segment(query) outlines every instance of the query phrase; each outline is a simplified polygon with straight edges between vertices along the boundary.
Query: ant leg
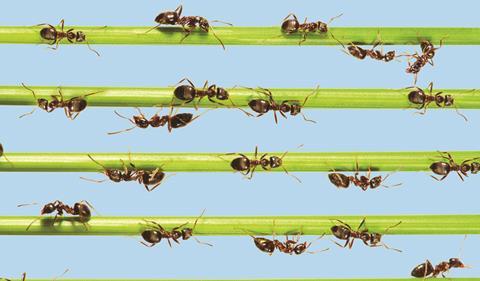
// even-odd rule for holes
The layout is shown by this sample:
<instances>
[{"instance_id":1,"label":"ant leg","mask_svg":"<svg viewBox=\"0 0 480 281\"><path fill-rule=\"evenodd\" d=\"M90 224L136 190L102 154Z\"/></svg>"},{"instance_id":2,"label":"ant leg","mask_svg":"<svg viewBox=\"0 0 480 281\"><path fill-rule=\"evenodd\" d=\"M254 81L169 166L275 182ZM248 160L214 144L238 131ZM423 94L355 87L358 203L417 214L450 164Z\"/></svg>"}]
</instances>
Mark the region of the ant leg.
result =
<instances>
[{"instance_id":1,"label":"ant leg","mask_svg":"<svg viewBox=\"0 0 480 281\"><path fill-rule=\"evenodd\" d=\"M276 112L276 110L273 111L274 119L275 123L278 124L278 120Z\"/></svg>"},{"instance_id":2,"label":"ant leg","mask_svg":"<svg viewBox=\"0 0 480 281\"><path fill-rule=\"evenodd\" d=\"M302 38L299 42L299 44L298 42L299 46L304 42L306 41L307 37L307 33L305 30L302 34Z\"/></svg>"},{"instance_id":3,"label":"ant leg","mask_svg":"<svg viewBox=\"0 0 480 281\"><path fill-rule=\"evenodd\" d=\"M287 15L283 20L283 21L287 20L290 16L292 16L294 20L298 22L298 20L295 14L293 13L291 13Z\"/></svg>"},{"instance_id":4,"label":"ant leg","mask_svg":"<svg viewBox=\"0 0 480 281\"><path fill-rule=\"evenodd\" d=\"M192 30L189 28L187 28L183 27L185 34L183 38L181 39L179 43L181 44L189 35L191 35Z\"/></svg>"},{"instance_id":5,"label":"ant leg","mask_svg":"<svg viewBox=\"0 0 480 281\"><path fill-rule=\"evenodd\" d=\"M358 231L363 228L365 227L366 217L364 217L358 227L357 230Z\"/></svg>"},{"instance_id":6,"label":"ant leg","mask_svg":"<svg viewBox=\"0 0 480 281\"><path fill-rule=\"evenodd\" d=\"M443 181L441 180L445 179L448 175L449 174L445 175L442 177L440 179L432 175L430 176L433 178L438 181Z\"/></svg>"},{"instance_id":7,"label":"ant leg","mask_svg":"<svg viewBox=\"0 0 480 281\"><path fill-rule=\"evenodd\" d=\"M59 24L60 27L62 32L64 31L64 19L62 19Z\"/></svg>"},{"instance_id":8,"label":"ant leg","mask_svg":"<svg viewBox=\"0 0 480 281\"><path fill-rule=\"evenodd\" d=\"M155 29L159 28L161 25L162 24L157 24L157 25L147 30L145 33L148 33Z\"/></svg>"},{"instance_id":9,"label":"ant leg","mask_svg":"<svg viewBox=\"0 0 480 281\"><path fill-rule=\"evenodd\" d=\"M250 181L253 177L253 175L255 170L257 166L254 166L250 172L250 176L246 178L248 178Z\"/></svg>"},{"instance_id":10,"label":"ant leg","mask_svg":"<svg viewBox=\"0 0 480 281\"><path fill-rule=\"evenodd\" d=\"M34 219L27 227L26 230L27 232L33 224L37 221L41 219L39 218Z\"/></svg>"},{"instance_id":11,"label":"ant leg","mask_svg":"<svg viewBox=\"0 0 480 281\"><path fill-rule=\"evenodd\" d=\"M21 83L24 88L31 92L37 104L38 107L38 100L35 93L32 89L28 87L23 83ZM28 115L29 115L33 114L36 110L37 108L35 107L31 112L23 114L24 115L19 116L19 118L22 118Z\"/></svg>"},{"instance_id":12,"label":"ant leg","mask_svg":"<svg viewBox=\"0 0 480 281\"><path fill-rule=\"evenodd\" d=\"M175 85L178 85L183 82L186 81L190 84L190 87L191 85L194 89L195 88L194 84L186 77L182 79Z\"/></svg>"},{"instance_id":13,"label":"ant leg","mask_svg":"<svg viewBox=\"0 0 480 281\"><path fill-rule=\"evenodd\" d=\"M212 35L218 40L221 45L224 51L225 50L226 50L225 46L221 39L217 36L212 27L210 25L210 30L212 31Z\"/></svg>"},{"instance_id":14,"label":"ant leg","mask_svg":"<svg viewBox=\"0 0 480 281\"><path fill-rule=\"evenodd\" d=\"M340 14L331 18L327 24L328 25L336 19L341 18L339 17L343 16L343 13L340 13Z\"/></svg>"},{"instance_id":15,"label":"ant leg","mask_svg":"<svg viewBox=\"0 0 480 281\"><path fill-rule=\"evenodd\" d=\"M139 242L147 247L151 247L150 248L156 245L158 243L154 243L148 244L142 241L139 241Z\"/></svg>"},{"instance_id":16,"label":"ant leg","mask_svg":"<svg viewBox=\"0 0 480 281\"><path fill-rule=\"evenodd\" d=\"M98 183L102 183L106 181L108 179L100 180L96 180L83 177L80 177L80 179L81 179L92 182Z\"/></svg>"},{"instance_id":17,"label":"ant leg","mask_svg":"<svg viewBox=\"0 0 480 281\"><path fill-rule=\"evenodd\" d=\"M398 226L403 222L401 221L399 221L399 222L393 225L386 228L384 233L390 232L389 231L389 230Z\"/></svg>"}]
</instances>

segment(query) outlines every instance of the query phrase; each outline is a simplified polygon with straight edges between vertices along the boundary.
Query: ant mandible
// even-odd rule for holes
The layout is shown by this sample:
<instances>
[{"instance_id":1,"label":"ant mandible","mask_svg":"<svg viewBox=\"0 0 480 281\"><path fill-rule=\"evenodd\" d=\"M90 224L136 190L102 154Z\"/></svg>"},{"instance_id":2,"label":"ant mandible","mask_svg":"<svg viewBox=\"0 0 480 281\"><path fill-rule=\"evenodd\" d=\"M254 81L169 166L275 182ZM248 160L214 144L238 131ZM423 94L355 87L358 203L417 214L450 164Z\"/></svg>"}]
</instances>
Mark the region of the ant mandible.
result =
<instances>
[{"instance_id":1,"label":"ant mandible","mask_svg":"<svg viewBox=\"0 0 480 281\"><path fill-rule=\"evenodd\" d=\"M179 25L182 27L185 34L179 43L182 43L192 32L197 27L204 32L208 33L210 30L214 36L219 42L224 50L225 50L224 44L218 36L217 36L209 22L206 18L199 16L181 16L183 8L181 4L173 11L168 11L160 13L155 19L158 24L154 27L148 30L147 33L154 29L158 28L162 25ZM232 26L232 24L221 21L215 20L211 22L218 22L226 24Z\"/></svg>"},{"instance_id":2,"label":"ant mandible","mask_svg":"<svg viewBox=\"0 0 480 281\"><path fill-rule=\"evenodd\" d=\"M306 17L304 23L300 24L295 14L291 13L285 17L281 26L282 33L290 34L300 32L302 33L302 38L299 42L299 45L306 41L307 35L308 33L319 32L320 34L324 34L328 32L328 26L331 22L337 18L341 17L343 14L338 15L330 19L328 23L325 23L321 21L311 22L307 23L307 19Z\"/></svg>"},{"instance_id":3,"label":"ant mandible","mask_svg":"<svg viewBox=\"0 0 480 281\"><path fill-rule=\"evenodd\" d=\"M416 86L407 87L406 89L414 89L408 93L408 101L414 104L419 105L418 110L424 110L422 111L416 112L423 115L427 112L426 111L428 106L433 102L439 107L449 107L454 106L455 110L456 110L457 114L464 118L465 121L469 121L464 114L460 113L458 109L454 103L454 99L452 95L448 94L443 94L443 92L438 92L433 95L433 81L428 86L428 94L426 94L424 90Z\"/></svg>"},{"instance_id":4,"label":"ant mandible","mask_svg":"<svg viewBox=\"0 0 480 281\"><path fill-rule=\"evenodd\" d=\"M69 99L64 100L63 94L61 88L58 88L59 95L51 95L53 100L49 101L48 99L42 98L38 98L33 90L22 83L22 86L27 90L31 92L39 108L49 113L53 111L58 108L63 108L66 116L71 120L74 120L82 111L86 109L87 103L86 97L103 92L99 91L87 94L81 96L77 96ZM35 108L31 111L18 117L21 118L34 113L37 108Z\"/></svg>"},{"instance_id":5,"label":"ant mandible","mask_svg":"<svg viewBox=\"0 0 480 281\"><path fill-rule=\"evenodd\" d=\"M469 162L480 159L480 157L464 160L461 164L457 164L449 152L444 152L438 151L442 159L443 158L449 162L438 161L431 164L430 167L433 173L442 176L441 179L431 175L431 177L438 181L442 181L444 179L448 176L450 172L455 171L463 182L464 180L463 176L467 177L468 175L467 173L470 171L475 174L479 172L480 163L474 162L470 164Z\"/></svg>"},{"instance_id":6,"label":"ant mandible","mask_svg":"<svg viewBox=\"0 0 480 281\"><path fill-rule=\"evenodd\" d=\"M197 243L209 246L213 246L212 244L206 243L201 241L194 236L193 235L195 229L198 221L204 214L205 210L203 210L200 216L196 219L192 228L184 228L184 226L188 224L188 222L174 228L170 231L165 230L160 224L154 221L146 221L149 228L141 232L141 236L147 243L141 241L139 242L148 247L152 247L161 242L162 239L166 239L170 247L171 247L170 239L179 245L179 239L186 240L190 239L192 236L196 241Z\"/></svg>"},{"instance_id":7,"label":"ant mandible","mask_svg":"<svg viewBox=\"0 0 480 281\"><path fill-rule=\"evenodd\" d=\"M253 159L250 158L243 154L239 153L228 153L224 155L239 155L240 157L235 158L230 162L230 166L236 171L240 172L249 179L252 179L255 169L259 166L264 170L269 170L280 167L283 169L286 174L291 176L299 182L301 183L301 180L297 177L289 173L283 164L283 158L287 155L288 151L284 152L281 157L273 156L267 157L267 153L263 154L259 159L258 156L258 147L256 145Z\"/></svg>"},{"instance_id":8,"label":"ant mandible","mask_svg":"<svg viewBox=\"0 0 480 281\"><path fill-rule=\"evenodd\" d=\"M207 111L194 117L192 113L183 113L173 114L173 106L172 106L169 114L161 116L157 113L148 120L138 107L136 108L140 115L134 115L132 119L130 119L120 114L116 111L114 111L116 115L122 118L130 121L134 126L123 130L113 132L109 132L108 135L117 134L130 131L136 128L140 128L144 129L150 127L156 128L167 125L168 131L170 132L174 129L181 128L186 126L198 118Z\"/></svg>"},{"instance_id":9,"label":"ant mandible","mask_svg":"<svg viewBox=\"0 0 480 281\"><path fill-rule=\"evenodd\" d=\"M317 123L313 120L307 119L302 110L308 100L312 95L318 93L318 86L311 94L307 95L302 103L298 100L284 100L279 104L274 100L272 92L268 89L262 88L257 89L249 88L246 89L252 90L265 95L268 97L268 100L264 99L255 99L251 100L248 104L251 109L258 114L256 117L259 117L269 112L269 111L273 111L274 119L276 124L278 124L277 111L285 118L287 118L286 114L290 114L291 116L295 116L301 114L304 120L308 122ZM247 113L247 115L252 116L251 114Z\"/></svg>"},{"instance_id":10,"label":"ant mandible","mask_svg":"<svg viewBox=\"0 0 480 281\"><path fill-rule=\"evenodd\" d=\"M57 220L58 216L62 216L66 213L74 216L78 216L78 220L83 223L85 227L88 231L86 224L91 218L91 213L90 208L94 209L92 205L87 201L85 200L75 203L73 207L71 207L58 200L53 201L55 202L48 203L43 206L40 212L40 215L50 214L56 212L53 222L54 225ZM29 228L40 218L37 218L30 223L26 229L28 232ZM16 207L21 207L26 206L32 204L21 204Z\"/></svg>"},{"instance_id":11,"label":"ant mandible","mask_svg":"<svg viewBox=\"0 0 480 281\"><path fill-rule=\"evenodd\" d=\"M101 56L96 50L92 49L86 39L86 35L81 31L74 32L73 28L64 31L64 19L62 19L59 24L60 28L60 31L53 26L46 23L36 25L39 26L48 26L40 29L40 35L43 39L51 41L50 45L54 45L56 46L51 48L54 50L57 50L60 42L65 38L71 43L80 43L85 42L88 48L92 51L98 56Z\"/></svg>"},{"instance_id":12,"label":"ant mandible","mask_svg":"<svg viewBox=\"0 0 480 281\"><path fill-rule=\"evenodd\" d=\"M336 238L341 240L345 240L344 246L335 241L334 243L343 248L347 248L351 249L354 243L355 239L360 239L366 246L371 247L379 247L383 246L387 249L392 250L399 252L403 252L400 249L391 248L386 244L381 241L383 234L378 233L374 232L369 232L365 225L366 218L363 219L357 229L358 230L353 230L350 225L340 220L334 220L340 223L340 225L335 225L331 227L331 232ZM401 220L400 222L387 228L384 233L387 233L391 229L401 224Z\"/></svg>"}]
</instances>

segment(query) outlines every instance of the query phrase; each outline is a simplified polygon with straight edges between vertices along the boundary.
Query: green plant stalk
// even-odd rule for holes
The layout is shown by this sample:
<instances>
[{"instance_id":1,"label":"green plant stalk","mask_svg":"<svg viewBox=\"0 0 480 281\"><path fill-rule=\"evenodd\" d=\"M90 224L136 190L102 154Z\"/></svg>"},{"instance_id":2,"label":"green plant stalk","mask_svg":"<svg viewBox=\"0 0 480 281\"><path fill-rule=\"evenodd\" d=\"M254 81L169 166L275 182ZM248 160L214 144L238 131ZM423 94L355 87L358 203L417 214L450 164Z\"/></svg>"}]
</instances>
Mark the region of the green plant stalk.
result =
<instances>
[{"instance_id":1,"label":"green plant stalk","mask_svg":"<svg viewBox=\"0 0 480 281\"><path fill-rule=\"evenodd\" d=\"M408 103L408 97L409 89L333 89L321 88L316 91L314 86L310 89L271 88L272 93L278 102L285 100L298 100L301 104L307 96L310 96L304 108L373 108L394 109L415 108L419 106ZM117 87L62 87L61 91L65 99L76 97L99 91L100 93L86 97L89 106L114 107L149 107L158 106L169 107L172 103L174 87L164 88L139 88ZM31 92L20 86L0 86L0 105L29 105L36 106L36 101ZM466 89L435 89L435 92L442 91L446 94L451 94L455 99L455 104L458 108L471 109L480 109L480 90ZM248 107L248 102L253 99L266 98L266 96L248 89L240 88L227 89L230 94L231 100L235 106ZM40 86L31 86L27 86L34 90L37 98L41 97L51 99L51 95L58 95L58 87ZM210 102L206 97L197 106L202 107L208 107L212 108L219 107L219 104ZM175 100L174 103L185 107L193 107L195 102L185 103L180 100ZM228 101L219 101L227 107L233 107L232 103ZM438 108L435 103L431 103L428 108ZM197 87L202 87L204 83L200 83Z\"/></svg>"},{"instance_id":2,"label":"green plant stalk","mask_svg":"<svg viewBox=\"0 0 480 281\"><path fill-rule=\"evenodd\" d=\"M289 279L285 278L277 279L114 279L110 278L106 279L73 279L69 278L65 279L63 278L59 278L54 280L63 281L379 281L383 280L388 281L409 281L416 280L411 278L353 278L347 279L343 278L299 278ZM480 278L450 278L449 276L449 280L468 281L480 281ZM29 278L28 281L50 281L53 279L33 279ZM17 280L21 281L21 279L9 279L13 281Z\"/></svg>"},{"instance_id":3,"label":"green plant stalk","mask_svg":"<svg viewBox=\"0 0 480 281\"><path fill-rule=\"evenodd\" d=\"M73 217L60 217L53 226L54 217L11 217L5 216L0 218L0 235L88 235L111 236L124 236L137 235L146 229L151 228L145 224L145 220L155 221L168 230L188 222L187 227L192 227L197 217L117 217L93 216L86 226ZM344 216L332 215L330 216L277 216L233 217L211 217L205 216L199 219L195 231L195 235L219 236L256 234L254 235L271 235L273 231L278 234L292 234L301 232L305 235L315 235L330 234L330 227L335 224L335 219L341 220L354 227L358 226L364 216ZM443 235L480 234L480 215L400 215L386 216L370 215L365 217L368 230L384 233L386 229L401 222L398 226L391 228L387 233L402 235L425 235L436 234ZM36 219L27 232L25 229Z\"/></svg>"},{"instance_id":4,"label":"green plant stalk","mask_svg":"<svg viewBox=\"0 0 480 281\"><path fill-rule=\"evenodd\" d=\"M428 171L432 162L441 161L439 153L435 151L428 152L301 152L289 152L283 159L283 166L291 172L295 171L302 172L326 172L334 170L341 171L355 171L355 162L358 161L360 170L367 171L370 167L372 171ZM213 152L209 153L131 153L131 160L138 169L152 169L162 166L163 170L169 172L232 172L230 165L231 160L239 156ZM86 153L15 153L5 150L5 154L10 162L7 162L5 158L0 158L0 171L17 172L101 172L102 168L91 160ZM128 163L130 154L126 153L89 153L93 158L108 168L123 168L121 159ZM480 151L450 151L453 157L457 163L480 156ZM268 152L268 155L274 155L281 156L284 152ZM246 156L253 157L253 146L251 152L244 152ZM275 172L285 172L280 168L269 170ZM260 146L259 155L266 153ZM260 167L254 172L265 172ZM8 145L4 144L4 149L8 149Z\"/></svg>"},{"instance_id":5,"label":"green plant stalk","mask_svg":"<svg viewBox=\"0 0 480 281\"><path fill-rule=\"evenodd\" d=\"M480 28L426 27L333 27L329 30L338 39L345 43L354 42L359 45L372 45L377 39L378 33L384 45L417 45L421 40L426 39L437 45L442 39L444 45L480 45ZM90 44L152 44L175 45L181 44L190 45L219 45L217 39L211 34L196 30L180 44L180 40L184 37L184 33L180 27L164 27L145 33L152 27L148 26L136 27L111 26L107 27L97 26L66 26L65 30L72 28L85 33ZM283 34L278 26L272 27L214 27L215 32L225 45L298 45L302 37L301 33L289 34ZM42 26L2 26L0 30L0 43L29 44L36 44L49 42L41 39L39 32ZM320 34L309 34L303 45L338 45L337 41L328 33ZM70 44L67 40L62 40L61 43Z\"/></svg>"}]
</instances>

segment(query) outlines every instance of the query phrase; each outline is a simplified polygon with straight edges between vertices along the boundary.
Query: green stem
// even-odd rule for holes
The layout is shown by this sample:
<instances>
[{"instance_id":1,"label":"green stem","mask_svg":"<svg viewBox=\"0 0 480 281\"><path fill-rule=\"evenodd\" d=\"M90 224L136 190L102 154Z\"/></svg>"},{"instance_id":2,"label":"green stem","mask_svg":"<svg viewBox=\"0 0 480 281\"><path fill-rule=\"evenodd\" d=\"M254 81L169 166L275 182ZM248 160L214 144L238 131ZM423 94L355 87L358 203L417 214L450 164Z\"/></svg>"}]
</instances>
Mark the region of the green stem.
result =
<instances>
[{"instance_id":1,"label":"green stem","mask_svg":"<svg viewBox=\"0 0 480 281\"><path fill-rule=\"evenodd\" d=\"M110 278L106 279L69 279L60 278L54 280L63 281L295 281L358 281L379 281L383 280L388 281L411 281L416 279L408 278L352 278L348 279L344 278L300 278L288 279L284 278L276 279L195 279L132 279L114 279ZM480 281L480 278L450 278L449 276L449 280L456 281L454 280L463 281ZM50 281L53 279L30 279L29 277L28 281ZM13 281L21 281L21 279L10 279Z\"/></svg>"},{"instance_id":2,"label":"green stem","mask_svg":"<svg viewBox=\"0 0 480 281\"><path fill-rule=\"evenodd\" d=\"M283 159L283 164L288 171L313 172L344 171L354 171L357 160L361 171L367 171L370 167L372 171L428 171L432 162L442 161L438 152L431 151L429 152L301 152L289 152ZM213 153L131 153L131 160L138 169L152 169L162 166L165 171L172 172L231 172L230 161L239 155L229 155ZM5 154L10 162L0 158L0 171L37 172L95 172L102 171L101 167L88 158L87 153L11 153L6 150ZM128 163L129 159L129 153L90 153L93 158L108 168L123 168L120 159ZM480 156L480 151L452 151L451 154L457 163ZM268 152L268 156L280 156L285 152ZM283 172L282 168L277 168L270 171ZM254 171L263 173L264 169L259 168ZM243 153L248 156L253 158L253 153ZM265 153L260 147L259 154Z\"/></svg>"},{"instance_id":3,"label":"green stem","mask_svg":"<svg viewBox=\"0 0 480 281\"><path fill-rule=\"evenodd\" d=\"M422 39L427 39L438 45L441 39L445 45L480 45L480 28L425 27L333 27L329 30L338 39L345 43L354 42L360 45L364 44L371 45L376 41L379 34L384 45L417 45ZM180 44L180 39L184 38L184 33L180 27L165 27L146 33L151 27L133 27L67 26L65 30L71 28L85 33L90 44L159 44L172 45L181 44L202 45L219 45L217 39L211 34L196 30ZM302 35L298 33L288 35L281 32L280 27L214 27L214 31L226 45L298 45ZM0 30L0 43L32 44L47 43L40 38L39 32L42 26L2 26ZM319 33L309 35L303 45L338 45L337 41L333 39L330 33L319 34ZM69 44L67 40L62 40L61 43Z\"/></svg>"},{"instance_id":4,"label":"green stem","mask_svg":"<svg viewBox=\"0 0 480 281\"><path fill-rule=\"evenodd\" d=\"M313 88L307 89L270 88L272 93L278 102L285 100L298 100L301 104L308 95L309 97L304 108L402 108L419 107L409 103L407 96L411 89L330 89L324 88L317 91ZM158 106L169 107L172 102L174 88L138 88L116 87L61 87L62 93L65 99L76 97L99 91L100 93L87 97L89 106L146 107ZM20 86L0 86L0 105L36 105L36 101L31 92ZM480 90L464 89L435 89L435 93L442 91L446 94L451 94L455 99L455 104L458 108L473 109L480 109ZM228 92L234 105L243 107L247 107L251 99L266 98L266 96L248 89L240 88L229 88ZM37 98L41 97L51 99L51 95L58 95L58 87L44 86L31 86L27 86L34 90ZM199 107L218 107L219 104L210 102L206 97L199 103ZM192 107L194 103L184 103L177 99L174 103L187 107ZM225 106L232 107L231 103L227 101L221 101ZM429 108L438 108L435 103L431 103Z\"/></svg>"},{"instance_id":5,"label":"green stem","mask_svg":"<svg viewBox=\"0 0 480 281\"><path fill-rule=\"evenodd\" d=\"M93 235L122 236L137 235L149 227L145 225L145 220L153 220L160 224L168 230L187 222L190 228L198 217L116 217L94 216L89 220L88 225L84 225L73 217L59 218L55 224L53 217L44 217L39 220L40 217L0 217L0 235ZM356 228L364 216L332 216L288 216L268 217L264 216L246 217L203 217L199 219L195 231L196 235L220 236L233 235L248 235L245 231L257 234L270 235L274 230L277 234L300 233L307 235L320 235L330 233L330 227L335 224L335 219L341 220ZM440 234L444 235L465 234L480 234L480 215L403 215L383 216L374 215L366 217L366 225L370 231L384 233L386 229L401 222L401 224L388 230L388 234L415 235L421 235ZM26 227L37 219L27 231Z\"/></svg>"}]
</instances>

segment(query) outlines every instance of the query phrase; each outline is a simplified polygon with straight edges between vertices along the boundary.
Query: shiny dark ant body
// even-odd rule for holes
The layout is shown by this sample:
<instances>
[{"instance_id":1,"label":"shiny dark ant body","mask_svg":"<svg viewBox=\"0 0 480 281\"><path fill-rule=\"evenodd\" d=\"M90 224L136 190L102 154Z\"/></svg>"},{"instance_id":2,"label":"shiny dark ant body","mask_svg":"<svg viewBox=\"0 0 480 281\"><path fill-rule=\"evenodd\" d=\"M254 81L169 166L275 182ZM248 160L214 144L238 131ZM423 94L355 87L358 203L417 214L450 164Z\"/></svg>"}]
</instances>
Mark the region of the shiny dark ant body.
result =
<instances>
[{"instance_id":1,"label":"shiny dark ant body","mask_svg":"<svg viewBox=\"0 0 480 281\"><path fill-rule=\"evenodd\" d=\"M152 221L146 221L148 228L141 233L142 238L147 242L141 241L139 242L148 247L152 247L161 242L162 239L166 239L171 248L171 240L178 244L180 239L184 240L188 240L192 237L200 244L211 246L211 244L203 242L199 240L195 237L193 235L195 229L198 221L203 215L205 211L205 209L200 216L196 219L192 228L184 228L184 226L188 224L188 222L174 228L170 231L165 230L161 225L156 222Z\"/></svg>"},{"instance_id":2,"label":"shiny dark ant body","mask_svg":"<svg viewBox=\"0 0 480 281\"><path fill-rule=\"evenodd\" d=\"M369 57L374 60L389 62L393 60L397 57L395 50L389 51L385 53L381 50L376 50L376 47L382 43L380 39L375 42L371 49L365 49L359 46L352 42L347 47L340 41L332 35L332 36L343 48L343 52L354 57L358 59L363 60L367 57Z\"/></svg>"},{"instance_id":3,"label":"shiny dark ant body","mask_svg":"<svg viewBox=\"0 0 480 281\"><path fill-rule=\"evenodd\" d=\"M458 175L463 182L464 180L463 176L467 177L469 171L473 174L477 174L480 170L480 162L471 162L475 160L480 159L480 157L465 160L459 164L455 162L453 158L449 152L439 152L440 156L448 162L441 161L435 162L430 165L432 172L443 177L439 178L432 176L430 176L438 181L441 181L447 177L449 173L455 171Z\"/></svg>"},{"instance_id":4,"label":"shiny dark ant body","mask_svg":"<svg viewBox=\"0 0 480 281\"><path fill-rule=\"evenodd\" d=\"M122 118L130 121L134 126L123 130L113 132L109 132L108 135L118 134L125 132L130 131L136 128L140 128L145 129L149 127L149 126L155 128L162 127L166 125L170 133L174 129L182 128L186 126L201 116L201 115L194 116L190 113L183 113L173 114L173 108L172 106L170 113L166 115L161 116L157 113L148 120L138 107L137 109L140 115L134 115L132 119L130 119L120 114L116 110L115 113L116 115Z\"/></svg>"},{"instance_id":5,"label":"shiny dark ant body","mask_svg":"<svg viewBox=\"0 0 480 281\"><path fill-rule=\"evenodd\" d=\"M428 94L422 89L416 86L411 86L406 89L412 89L408 96L408 101L414 104L419 105L418 110L424 110L417 113L421 114L425 114L428 106L433 102L439 107L455 107L457 114L464 118L465 121L469 121L468 120L465 115L459 112L457 107L455 105L453 96L449 94L443 94L443 92L438 92L433 95L433 81L428 86Z\"/></svg>"},{"instance_id":6,"label":"shiny dark ant body","mask_svg":"<svg viewBox=\"0 0 480 281\"><path fill-rule=\"evenodd\" d=\"M206 81L202 89L197 89L194 85L188 78L184 78L177 83L179 84L187 80L189 85L180 85L175 88L174 93L175 97L180 100L185 101L185 103L189 103L193 101L198 98L196 103L194 105L196 109L198 104L202 99L206 97L210 102L215 103L221 105L225 105L213 99L215 98L218 100L224 101L229 99L229 95L228 91L223 88L215 86L215 84L208 86L208 81Z\"/></svg>"},{"instance_id":7,"label":"shiny dark ant body","mask_svg":"<svg viewBox=\"0 0 480 281\"><path fill-rule=\"evenodd\" d=\"M320 34L326 34L328 31L328 26L333 20L342 16L341 14L330 19L328 23L325 23L321 21L311 22L307 22L307 18L305 18L304 23L301 24L298 20L295 14L291 13L285 17L282 23L281 28L282 32L289 34L300 32L302 33L302 38L299 42L299 45L306 41L308 34L317 32Z\"/></svg>"},{"instance_id":8,"label":"shiny dark ant body","mask_svg":"<svg viewBox=\"0 0 480 281\"><path fill-rule=\"evenodd\" d=\"M259 117L269 112L269 111L273 111L274 119L276 124L278 124L277 111L285 118L287 118L286 114L290 114L291 116L295 116L299 114L303 116L304 120L308 122L317 123L313 120L307 119L302 110L309 98L318 91L318 86L311 94L307 95L302 103L298 100L284 100L279 104L274 100L272 92L268 89L262 88L257 89L247 88L248 89L253 90L259 93L266 95L268 99L255 99L251 100L248 104L251 110L259 114L255 117ZM247 113L250 117L252 115Z\"/></svg>"},{"instance_id":9,"label":"shiny dark ant body","mask_svg":"<svg viewBox=\"0 0 480 281\"><path fill-rule=\"evenodd\" d=\"M421 41L420 45L422 52L421 54L416 53L412 55L407 55L416 60L412 63L408 62L408 66L406 70L407 74L408 73L414 74L414 83L415 85L418 77L418 74L421 70L427 63L433 66L434 64L433 59L435 55L437 50L441 48L443 44L443 38L440 42L440 47L436 48L434 46L430 41L426 40Z\"/></svg>"},{"instance_id":10,"label":"shiny dark ant body","mask_svg":"<svg viewBox=\"0 0 480 281\"><path fill-rule=\"evenodd\" d=\"M347 248L351 249L354 243L355 239L360 239L366 246L371 247L385 247L386 249L393 250L398 252L402 252L401 250L390 247L381 241L383 234L378 233L374 232L369 232L365 225L366 218L363 219L357 229L358 230L353 230L350 225L344 222L339 220L334 220L340 223L339 225L335 225L331 227L331 232L336 238L341 240L345 240L345 244L342 245L334 241L334 243L343 248ZM392 226L388 227L385 231L386 233L392 228L397 226L401 224L401 220L400 222Z\"/></svg>"},{"instance_id":11,"label":"shiny dark ant body","mask_svg":"<svg viewBox=\"0 0 480 281\"><path fill-rule=\"evenodd\" d=\"M41 38L47 40L52 41L48 44L56 46L51 48L55 50L58 49L59 42L66 38L70 43L81 43L85 42L88 48L92 51L98 56L101 56L97 51L91 48L86 38L86 35L81 31L77 31L75 32L73 28L69 29L66 32L64 29L64 18L59 22L60 30L58 30L53 26L49 24L44 23L37 26L48 26L40 29L40 34Z\"/></svg>"},{"instance_id":12,"label":"shiny dark ant body","mask_svg":"<svg viewBox=\"0 0 480 281\"><path fill-rule=\"evenodd\" d=\"M155 18L155 22L157 22L157 25L151 29L146 32L148 32L161 26L162 25L180 25L185 33L184 37L179 41L182 42L198 27L202 31L208 33L211 31L214 36L219 42L225 51L225 46L219 37L215 33L212 27L207 19L203 17L199 16L181 16L183 8L181 4L173 11L166 11L161 13ZM232 24L221 21L215 20L211 22L218 22L226 24L231 26Z\"/></svg>"},{"instance_id":13,"label":"shiny dark ant body","mask_svg":"<svg viewBox=\"0 0 480 281\"><path fill-rule=\"evenodd\" d=\"M110 169L100 163L94 159L91 155L87 154L88 157L95 163L103 168L103 173L107 178L113 182L117 183L122 182L136 181L140 184L143 184L145 188L148 192L152 191L162 183L166 177L166 176L161 167L157 168L153 170L147 170L137 169L135 165L133 164L131 159L131 155L129 153L129 168L123 160L119 160L122 162L123 169ZM94 180L81 177L82 179L98 183L102 183L108 179L100 180Z\"/></svg>"},{"instance_id":14,"label":"shiny dark ant body","mask_svg":"<svg viewBox=\"0 0 480 281\"><path fill-rule=\"evenodd\" d=\"M41 208L40 214L41 216L46 214L50 214L56 212L53 222L54 225L57 220L58 216L62 216L66 213L75 216L77 216L79 221L83 223L86 228L86 223L90 220L91 216L91 212L90 208L94 209L92 205L87 201L85 200L75 203L73 207L70 206L58 200L53 201L55 202L48 203ZM32 224L38 220L38 218L33 221L29 225L26 230L28 231ZM17 206L20 207L32 204L22 204Z\"/></svg>"},{"instance_id":15,"label":"shiny dark ant body","mask_svg":"<svg viewBox=\"0 0 480 281\"><path fill-rule=\"evenodd\" d=\"M411 272L411 276L418 278L436 278L439 274L444 278L446 278L445 274L452 268L469 268L461 262L459 258L451 258L447 261L443 261L434 267L428 259L423 263L416 266Z\"/></svg>"},{"instance_id":16,"label":"shiny dark ant body","mask_svg":"<svg viewBox=\"0 0 480 281\"><path fill-rule=\"evenodd\" d=\"M87 102L86 97L103 92L99 91L75 97L68 99L64 99L63 94L60 88L58 90L59 95L51 95L52 101L44 98L38 98L33 90L22 83L23 87L32 93L38 107L48 113L52 112L58 108L63 108L66 116L71 120L73 120L78 117L79 114L87 108ZM35 108L31 111L18 117L21 118L34 113L37 108Z\"/></svg>"},{"instance_id":17,"label":"shiny dark ant body","mask_svg":"<svg viewBox=\"0 0 480 281\"><path fill-rule=\"evenodd\" d=\"M266 157L269 155L266 153L262 155L258 159L258 147L256 145L253 159L250 158L243 154L239 153L229 153L225 155L238 155L241 157L234 158L230 163L231 168L236 171L240 172L249 179L252 179L254 172L258 166L267 171L280 167L283 169L286 174L291 176L299 182L301 182L301 180L295 176L290 174L286 169L283 164L283 158L287 155L288 151L287 151L279 157L275 156Z\"/></svg>"},{"instance_id":18,"label":"shiny dark ant body","mask_svg":"<svg viewBox=\"0 0 480 281\"><path fill-rule=\"evenodd\" d=\"M356 170L354 176L348 176L344 174L335 172L327 174L330 182L338 188L348 188L351 183L356 186L361 188L364 191L371 189L375 189L381 186L388 188L391 187L396 187L402 184L396 184L392 186L383 185L382 183L386 181L390 174L388 174L384 177L380 176L371 177L371 168L369 167L366 175L359 175L359 169L358 162L356 162Z\"/></svg>"}]
</instances>

